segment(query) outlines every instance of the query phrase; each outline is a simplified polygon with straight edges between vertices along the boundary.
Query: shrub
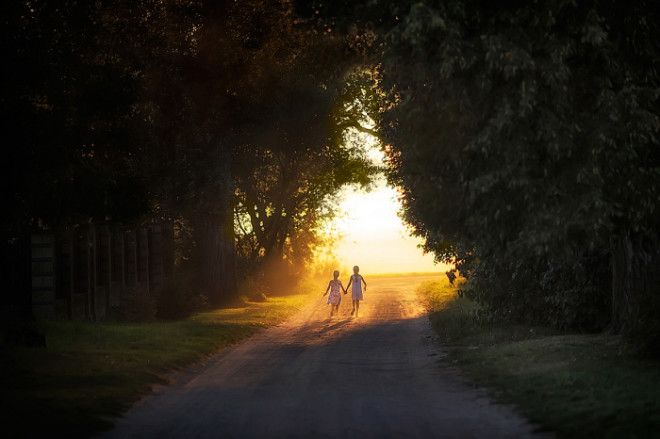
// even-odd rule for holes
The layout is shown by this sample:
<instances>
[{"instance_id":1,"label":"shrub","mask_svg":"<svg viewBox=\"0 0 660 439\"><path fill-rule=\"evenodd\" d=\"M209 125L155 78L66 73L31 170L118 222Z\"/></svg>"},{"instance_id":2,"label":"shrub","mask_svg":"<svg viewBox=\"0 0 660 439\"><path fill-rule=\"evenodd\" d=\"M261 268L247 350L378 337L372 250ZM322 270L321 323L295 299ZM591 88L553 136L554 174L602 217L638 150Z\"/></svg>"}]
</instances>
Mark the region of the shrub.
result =
<instances>
[{"instance_id":1,"label":"shrub","mask_svg":"<svg viewBox=\"0 0 660 439\"><path fill-rule=\"evenodd\" d=\"M203 294L199 293L195 285L190 276L183 274L179 274L171 277L157 292L156 311L156 316L160 319L176 319L188 317L193 312L208 308L208 300Z\"/></svg>"},{"instance_id":2,"label":"shrub","mask_svg":"<svg viewBox=\"0 0 660 439\"><path fill-rule=\"evenodd\" d=\"M122 297L119 312L119 319L124 321L133 322L142 322L153 321L156 316L156 304L153 296L142 286L128 288Z\"/></svg>"}]
</instances>

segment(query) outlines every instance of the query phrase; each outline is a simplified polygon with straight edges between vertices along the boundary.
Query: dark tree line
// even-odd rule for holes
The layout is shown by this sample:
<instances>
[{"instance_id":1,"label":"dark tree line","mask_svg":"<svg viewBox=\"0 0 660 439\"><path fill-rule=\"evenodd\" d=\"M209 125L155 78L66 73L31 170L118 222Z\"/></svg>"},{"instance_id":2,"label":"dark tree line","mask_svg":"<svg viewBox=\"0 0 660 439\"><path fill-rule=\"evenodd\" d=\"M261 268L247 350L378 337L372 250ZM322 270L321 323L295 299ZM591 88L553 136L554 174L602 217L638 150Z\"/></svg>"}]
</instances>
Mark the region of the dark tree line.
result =
<instances>
[{"instance_id":1,"label":"dark tree line","mask_svg":"<svg viewBox=\"0 0 660 439\"><path fill-rule=\"evenodd\" d=\"M337 140L331 110L344 92L344 81L357 63L346 39L297 18L289 1L96 1L33 1L5 2L2 7L3 33L2 117L7 171L3 176L4 210L2 221L3 241L23 239L36 229L57 230L77 223L108 220L134 224L153 218L167 218L177 223L178 266L215 305L232 298L246 275L260 279L269 268L291 278L300 274L318 240L317 226L330 215L333 194L344 184L367 184L373 171L360 152Z\"/></svg>"},{"instance_id":2,"label":"dark tree line","mask_svg":"<svg viewBox=\"0 0 660 439\"><path fill-rule=\"evenodd\" d=\"M591 1L488 2L479 0L393 1L156 1L28 2L4 3L2 109L8 170L3 176L6 212L2 219L3 235L12 238L40 226L54 228L92 219L135 221L154 215L178 221L181 268L194 271L201 287L216 304L231 295L247 272L271 285L270 271L296 277L318 239L317 228L332 213L332 196L343 184L368 183L373 170L359 152L343 141L348 128L380 136L391 162L390 180L403 190L404 216L439 260L454 262L468 281L463 291L483 305L489 317L587 330L613 329L650 346L660 346L658 214L660 175L658 140L658 17L651 2Z\"/></svg>"}]
</instances>

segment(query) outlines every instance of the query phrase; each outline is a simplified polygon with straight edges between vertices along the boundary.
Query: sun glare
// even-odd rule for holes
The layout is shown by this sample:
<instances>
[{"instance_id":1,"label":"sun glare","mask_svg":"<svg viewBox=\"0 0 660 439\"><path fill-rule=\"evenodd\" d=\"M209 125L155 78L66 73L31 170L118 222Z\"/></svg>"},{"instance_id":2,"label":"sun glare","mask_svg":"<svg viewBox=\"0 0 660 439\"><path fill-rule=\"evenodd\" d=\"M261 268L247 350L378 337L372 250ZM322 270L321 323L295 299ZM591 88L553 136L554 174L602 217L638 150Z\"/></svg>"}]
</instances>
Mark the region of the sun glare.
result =
<instances>
[{"instance_id":1,"label":"sun glare","mask_svg":"<svg viewBox=\"0 0 660 439\"><path fill-rule=\"evenodd\" d=\"M359 265L362 272L373 274L446 271L449 267L442 264L435 264L432 254L424 254L420 247L421 239L410 236L410 232L398 215L401 205L397 198L397 192L395 188L388 186L384 178L380 178L371 191L366 191L356 188L347 188L340 194L339 213L330 228L337 234L338 238L330 252L337 259L343 272L348 272L353 265ZM383 164L384 154L376 147L373 139L362 139L367 147L367 156L377 163Z\"/></svg>"}]
</instances>

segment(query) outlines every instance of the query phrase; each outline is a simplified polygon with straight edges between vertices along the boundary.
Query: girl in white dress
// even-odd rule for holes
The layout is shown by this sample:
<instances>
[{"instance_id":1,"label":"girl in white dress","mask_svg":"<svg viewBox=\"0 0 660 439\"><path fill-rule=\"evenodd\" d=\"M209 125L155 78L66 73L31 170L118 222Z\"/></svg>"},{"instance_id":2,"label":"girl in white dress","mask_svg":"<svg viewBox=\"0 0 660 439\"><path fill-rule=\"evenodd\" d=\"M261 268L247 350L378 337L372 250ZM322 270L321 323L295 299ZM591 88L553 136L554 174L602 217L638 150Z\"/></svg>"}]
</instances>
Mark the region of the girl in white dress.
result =
<instances>
[{"instance_id":1,"label":"girl in white dress","mask_svg":"<svg viewBox=\"0 0 660 439\"><path fill-rule=\"evenodd\" d=\"M340 290L343 290L346 294L346 290L343 286L341 280L338 279L339 275L339 271L335 270L333 273L333 279L329 283L323 296L325 296L330 290L330 294L328 297L327 303L331 305L330 317L332 317L335 311L338 311L338 308L341 301L341 297Z\"/></svg>"},{"instance_id":2,"label":"girl in white dress","mask_svg":"<svg viewBox=\"0 0 660 439\"><path fill-rule=\"evenodd\" d=\"M353 308L351 312L351 316L355 313L356 318L358 316L359 308L359 302L363 300L362 285L364 282L364 291L366 291L367 287L366 281L364 279L359 273L359 267L354 265L353 270L354 274L352 275L346 288L348 289L352 286L352 300Z\"/></svg>"}]
</instances>

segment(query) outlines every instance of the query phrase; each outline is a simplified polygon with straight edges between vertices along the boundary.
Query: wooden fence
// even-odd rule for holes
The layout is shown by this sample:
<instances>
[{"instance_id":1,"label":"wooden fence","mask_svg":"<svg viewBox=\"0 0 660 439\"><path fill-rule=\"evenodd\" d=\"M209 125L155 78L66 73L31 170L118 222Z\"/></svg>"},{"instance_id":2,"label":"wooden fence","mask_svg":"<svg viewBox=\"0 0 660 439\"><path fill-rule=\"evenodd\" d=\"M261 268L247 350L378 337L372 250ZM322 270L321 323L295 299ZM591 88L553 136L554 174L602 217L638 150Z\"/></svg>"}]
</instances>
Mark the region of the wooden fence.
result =
<instances>
[{"instance_id":1,"label":"wooden fence","mask_svg":"<svg viewBox=\"0 0 660 439\"><path fill-rule=\"evenodd\" d=\"M174 252L173 229L171 223L162 222L131 228L111 223L78 225L59 233L34 233L31 238L32 270L32 304L35 315L48 317L63 316L73 319L101 320L110 315L120 307L128 289L133 287L140 294L153 294L166 280L173 270Z\"/></svg>"}]
</instances>

